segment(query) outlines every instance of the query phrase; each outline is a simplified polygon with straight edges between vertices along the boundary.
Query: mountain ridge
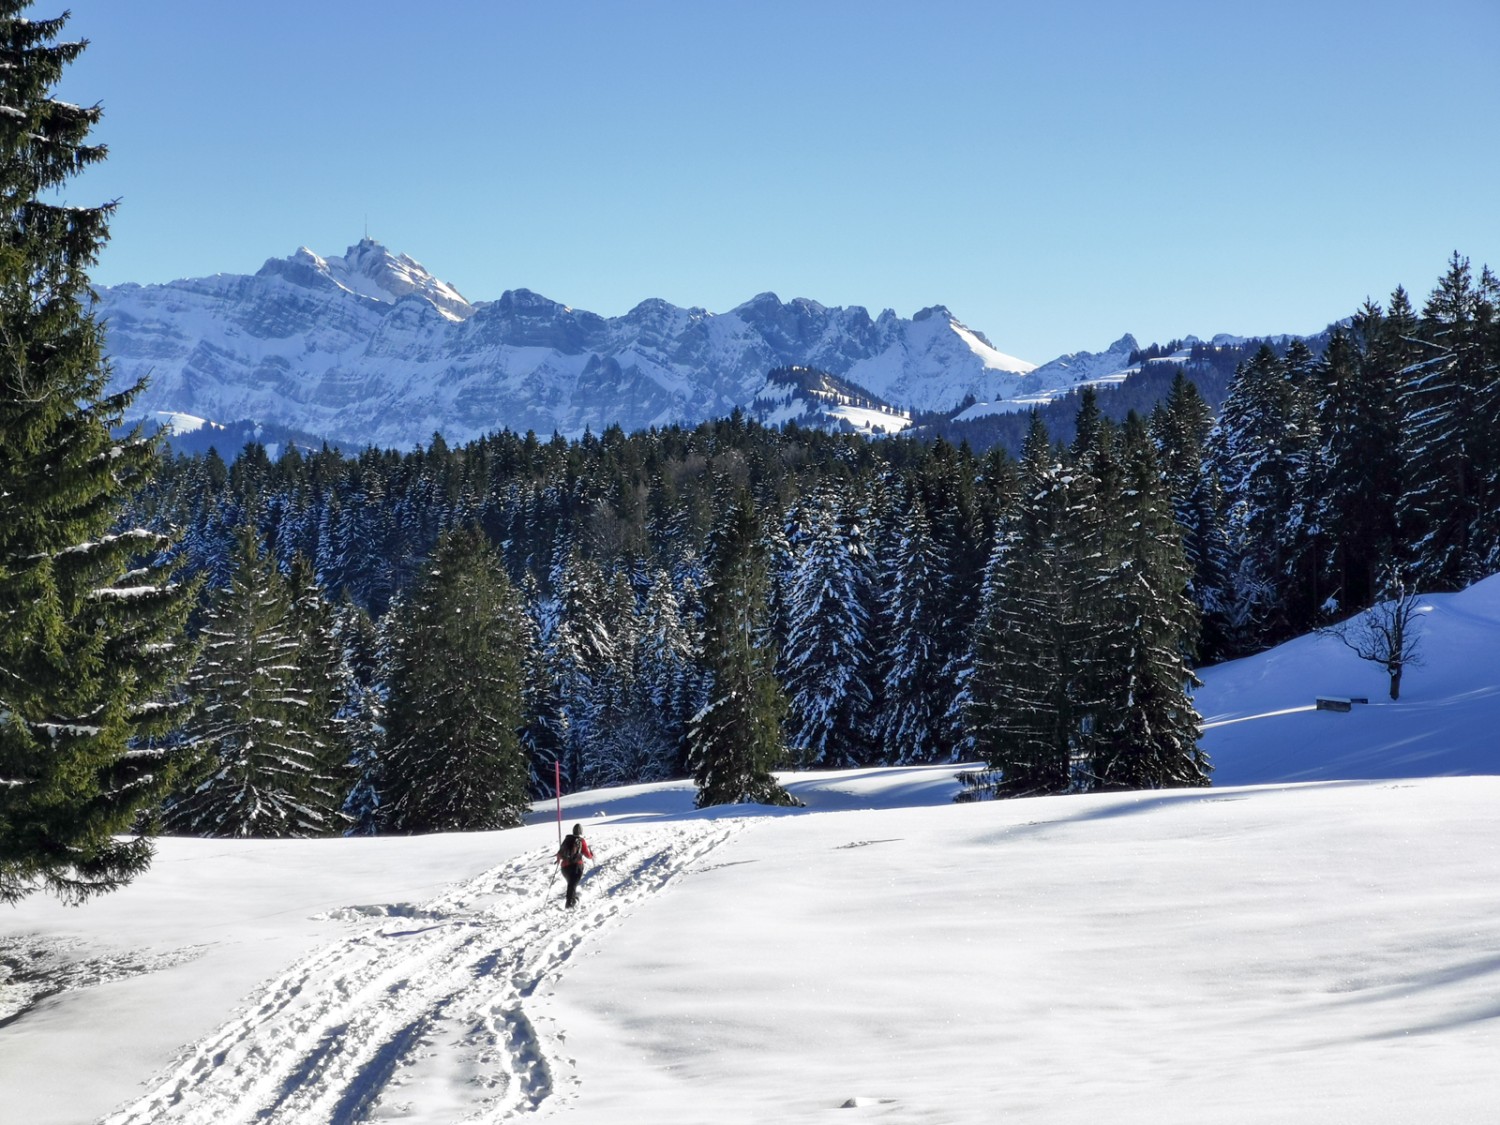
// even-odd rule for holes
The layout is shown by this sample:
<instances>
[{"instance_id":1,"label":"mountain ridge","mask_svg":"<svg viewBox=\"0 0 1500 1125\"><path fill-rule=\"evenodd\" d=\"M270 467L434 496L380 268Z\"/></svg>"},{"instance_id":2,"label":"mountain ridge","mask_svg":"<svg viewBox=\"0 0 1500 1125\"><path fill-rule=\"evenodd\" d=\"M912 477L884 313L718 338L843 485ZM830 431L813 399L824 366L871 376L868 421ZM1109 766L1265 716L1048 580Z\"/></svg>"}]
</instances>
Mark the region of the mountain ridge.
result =
<instances>
[{"instance_id":1,"label":"mountain ridge","mask_svg":"<svg viewBox=\"0 0 1500 1125\"><path fill-rule=\"evenodd\" d=\"M366 238L337 256L322 256L303 246L287 258L271 258L253 275L221 274L160 284L99 287L97 312L104 323L115 388L149 380L135 407L141 414L187 414L222 422L246 419L320 434L345 443L402 446L426 440L434 431L461 442L500 429L576 435L616 424L628 429L676 423L693 424L785 393L767 384L770 371L810 366L865 389L894 412L951 408L968 396L989 401L1011 395L1036 365L1004 353L938 303L904 319L887 308L874 318L861 306L837 307L763 291L723 314L647 297L624 316L608 317L563 304L526 288L508 289L493 301L470 301L415 260Z\"/></svg>"},{"instance_id":2,"label":"mountain ridge","mask_svg":"<svg viewBox=\"0 0 1500 1125\"><path fill-rule=\"evenodd\" d=\"M652 297L613 318L571 306L520 286L489 300L472 301L411 258L366 237L339 255L323 256L306 247L264 263L254 274L222 274L150 285L128 283L98 289L114 390L147 380L133 410L147 419L200 418L241 430L309 436L341 446L412 447L438 434L459 443L501 430L579 437L617 425L629 431L675 424L692 425L738 411L754 421L875 434L897 432L938 418L961 427L1047 405L1083 386L1116 387L1157 360L1141 360L1136 339L1127 332L1101 352L1077 351L1038 365L1007 354L939 303L903 318L887 307L874 317L862 306L830 307L812 299L763 291L721 314ZM776 372L811 369L846 390L772 376ZM1214 345L1244 340L1220 333Z\"/></svg>"}]
</instances>

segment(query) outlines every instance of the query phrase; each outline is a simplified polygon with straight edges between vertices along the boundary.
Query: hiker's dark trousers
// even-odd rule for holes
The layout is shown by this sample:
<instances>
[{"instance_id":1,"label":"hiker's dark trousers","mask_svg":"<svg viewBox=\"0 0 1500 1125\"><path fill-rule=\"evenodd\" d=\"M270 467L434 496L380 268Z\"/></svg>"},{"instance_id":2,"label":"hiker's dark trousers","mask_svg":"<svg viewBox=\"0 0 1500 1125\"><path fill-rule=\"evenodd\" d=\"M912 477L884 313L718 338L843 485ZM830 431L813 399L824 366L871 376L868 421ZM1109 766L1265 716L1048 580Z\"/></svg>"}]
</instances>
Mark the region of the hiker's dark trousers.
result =
<instances>
[{"instance_id":1,"label":"hiker's dark trousers","mask_svg":"<svg viewBox=\"0 0 1500 1125\"><path fill-rule=\"evenodd\" d=\"M573 907L576 903L576 891L584 872L584 865L582 863L575 865L562 865L562 872L566 881L566 907Z\"/></svg>"}]
</instances>

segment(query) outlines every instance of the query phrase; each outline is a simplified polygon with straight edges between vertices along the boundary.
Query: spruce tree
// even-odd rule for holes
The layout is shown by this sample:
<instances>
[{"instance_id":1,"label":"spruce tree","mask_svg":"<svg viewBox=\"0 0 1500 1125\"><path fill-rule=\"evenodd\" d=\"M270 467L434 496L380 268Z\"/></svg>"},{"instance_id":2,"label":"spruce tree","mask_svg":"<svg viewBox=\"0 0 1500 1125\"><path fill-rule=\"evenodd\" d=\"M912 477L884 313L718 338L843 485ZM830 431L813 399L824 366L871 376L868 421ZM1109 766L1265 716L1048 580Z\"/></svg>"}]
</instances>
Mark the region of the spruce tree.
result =
<instances>
[{"instance_id":1,"label":"spruce tree","mask_svg":"<svg viewBox=\"0 0 1500 1125\"><path fill-rule=\"evenodd\" d=\"M945 566L919 496L914 493L907 499L898 543L890 563L886 586L889 595L883 610L884 634L889 640L881 661L883 672L883 700L877 732L883 760L895 764L936 761L950 756L950 737L943 718L953 702L953 686L944 675L945 653L942 643Z\"/></svg>"},{"instance_id":2,"label":"spruce tree","mask_svg":"<svg viewBox=\"0 0 1500 1125\"><path fill-rule=\"evenodd\" d=\"M521 733L521 743L528 760L531 792L538 797L553 797L559 781L568 788L571 778L560 778L568 740L567 668L561 665L554 646L558 625L556 600L540 596L533 579L528 575L523 590L523 600L527 606L527 666L523 671L523 711L527 721Z\"/></svg>"},{"instance_id":3,"label":"spruce tree","mask_svg":"<svg viewBox=\"0 0 1500 1125\"><path fill-rule=\"evenodd\" d=\"M1290 394L1291 413L1281 439L1280 453L1291 473L1289 503L1274 523L1274 553L1279 562L1278 580L1282 590L1279 629L1272 639L1279 640L1311 630L1325 614L1328 595L1322 584L1329 551L1321 501L1327 490L1327 465L1320 456L1319 362L1305 343L1295 339L1288 347L1284 362Z\"/></svg>"},{"instance_id":4,"label":"spruce tree","mask_svg":"<svg viewBox=\"0 0 1500 1125\"><path fill-rule=\"evenodd\" d=\"M707 683L708 701L692 719L689 728L689 763L698 791L698 807L737 803L795 804L771 773L785 758L781 729L787 703L774 673L775 654L770 635L770 584L765 539L750 495L741 488L720 508L723 513L709 540L708 575L699 658Z\"/></svg>"},{"instance_id":5,"label":"spruce tree","mask_svg":"<svg viewBox=\"0 0 1500 1125\"><path fill-rule=\"evenodd\" d=\"M1223 525L1222 488L1209 458L1208 443L1214 424L1214 414L1193 383L1179 371L1165 400L1151 411L1150 430L1161 460L1162 475L1182 537L1183 551L1191 571L1190 595L1203 613L1199 652L1204 660L1218 660L1228 653L1229 578L1230 572L1229 548Z\"/></svg>"},{"instance_id":6,"label":"spruce tree","mask_svg":"<svg viewBox=\"0 0 1500 1125\"><path fill-rule=\"evenodd\" d=\"M476 528L452 530L439 539L408 597L393 609L386 728L380 785L382 822L387 830L405 833L499 829L518 826L529 806L529 765L521 741L528 630L520 600L496 552Z\"/></svg>"},{"instance_id":7,"label":"spruce tree","mask_svg":"<svg viewBox=\"0 0 1500 1125\"><path fill-rule=\"evenodd\" d=\"M1475 287L1469 261L1455 253L1425 306L1417 329L1423 351L1407 370L1399 395L1404 424L1405 487L1397 510L1406 562L1427 589L1455 589L1479 577L1479 552L1473 536L1486 498L1480 452L1488 444L1492 416L1479 414L1485 376L1482 329L1489 316L1481 291Z\"/></svg>"},{"instance_id":8,"label":"spruce tree","mask_svg":"<svg viewBox=\"0 0 1500 1125\"><path fill-rule=\"evenodd\" d=\"M984 582L982 608L975 631L971 675L966 686L966 719L976 752L987 762L994 793L1009 797L1065 792L1071 787L1084 701L1078 695L1082 676L1077 568L1080 556L1074 539L1075 477L1062 466L1038 415L1033 414L1020 468L1018 502L1002 520Z\"/></svg>"},{"instance_id":9,"label":"spruce tree","mask_svg":"<svg viewBox=\"0 0 1500 1125\"><path fill-rule=\"evenodd\" d=\"M550 642L548 663L565 704L562 774L565 785L572 789L603 783L596 770L602 740L611 736L611 726L623 701L622 660L629 665L629 638L623 629L634 612L630 600L596 560L570 546L554 578L557 595L554 624L546 631ZM611 780L618 780L611 769Z\"/></svg>"},{"instance_id":10,"label":"spruce tree","mask_svg":"<svg viewBox=\"0 0 1500 1125\"><path fill-rule=\"evenodd\" d=\"M864 543L842 501L826 492L815 507L810 534L796 553L790 590L785 682L790 712L788 739L800 766L845 767L862 764L871 752L870 726L872 718L869 586Z\"/></svg>"},{"instance_id":11,"label":"spruce tree","mask_svg":"<svg viewBox=\"0 0 1500 1125\"><path fill-rule=\"evenodd\" d=\"M230 586L213 593L200 633L201 655L187 683L197 707L188 729L204 760L200 774L166 806L166 822L174 832L211 837L302 837L333 834L345 826L340 812L348 787L343 780L343 744L334 730L335 669L330 666L331 639L308 631L309 606L296 606L293 593L251 526L239 533L237 563Z\"/></svg>"},{"instance_id":12,"label":"spruce tree","mask_svg":"<svg viewBox=\"0 0 1500 1125\"><path fill-rule=\"evenodd\" d=\"M1385 352L1388 344L1383 316L1379 307L1368 303L1355 317L1352 334L1335 332L1318 366L1319 463L1323 466L1323 486L1316 499L1318 524L1327 542L1322 589L1328 603L1328 614L1346 615L1370 605L1376 597L1379 570L1393 557L1396 537L1395 509L1399 484L1399 420L1397 415L1395 370Z\"/></svg>"},{"instance_id":13,"label":"spruce tree","mask_svg":"<svg viewBox=\"0 0 1500 1125\"><path fill-rule=\"evenodd\" d=\"M938 616L941 623L935 635L946 699L942 721L942 740L957 757L973 757L976 753L968 712L971 696L975 634L982 607L985 576L996 534L996 516L989 506L1002 507L1001 501L1016 487L1015 468L998 448L986 459L984 485L990 504L981 498L972 463L941 437L931 446L931 454L918 469L914 482L927 513L943 572L938 586L940 597Z\"/></svg>"},{"instance_id":14,"label":"spruce tree","mask_svg":"<svg viewBox=\"0 0 1500 1125\"><path fill-rule=\"evenodd\" d=\"M687 725L697 708L691 627L670 574L659 569L653 576L643 609L639 643L636 648L636 683L641 706L649 708L663 745L671 753L657 768L660 777L680 776L685 766Z\"/></svg>"},{"instance_id":15,"label":"spruce tree","mask_svg":"<svg viewBox=\"0 0 1500 1125\"><path fill-rule=\"evenodd\" d=\"M121 439L112 435L137 390L109 396L100 325L92 318L88 274L106 240L111 206L67 207L56 196L75 174L105 159L105 148L86 139L102 112L55 100L50 93L86 44L58 41L65 19L23 19L24 1L0 1L0 314L0 901L13 901L44 888L73 903L120 886L148 866L152 848L145 839L122 839L141 809L159 800L177 768L160 739L177 720L167 696L192 656L181 637L192 594L152 561L167 544L143 531L111 530L124 501L156 468L156 448L137 433Z\"/></svg>"},{"instance_id":16,"label":"spruce tree","mask_svg":"<svg viewBox=\"0 0 1500 1125\"><path fill-rule=\"evenodd\" d=\"M298 553L293 559L287 574L288 623L297 644L296 684L306 703L292 709L292 728L308 743L322 746L315 768L318 790L330 794L329 813L337 818L355 780L352 750L356 724L368 718L361 703L358 676L346 663L350 658L340 626L339 616L316 577L307 556Z\"/></svg>"},{"instance_id":17,"label":"spruce tree","mask_svg":"<svg viewBox=\"0 0 1500 1125\"><path fill-rule=\"evenodd\" d=\"M1290 605L1287 579L1291 566L1288 548L1292 515L1300 510L1298 489L1300 460L1299 395L1287 364L1269 346L1265 346L1238 368L1210 443L1214 469L1223 487L1226 532L1232 563L1226 627L1230 650L1238 654L1290 636Z\"/></svg>"},{"instance_id":18,"label":"spruce tree","mask_svg":"<svg viewBox=\"0 0 1500 1125\"><path fill-rule=\"evenodd\" d=\"M1198 626L1198 611L1188 595L1190 575L1168 491L1144 424L1132 411L1121 433L1123 478L1106 523L1107 546L1097 557L1102 566L1089 578L1090 643L1098 676L1090 731L1092 786L1104 788L1150 788L1207 785L1209 766L1198 745L1199 719L1186 690L1193 681L1190 662Z\"/></svg>"},{"instance_id":19,"label":"spruce tree","mask_svg":"<svg viewBox=\"0 0 1500 1125\"><path fill-rule=\"evenodd\" d=\"M583 733L588 763L580 783L591 788L667 778L676 751L651 699L648 685L642 681L645 618L629 579L623 571L617 570L606 584L597 631L607 636L607 659L596 665L585 684L585 691L574 700L572 730Z\"/></svg>"},{"instance_id":20,"label":"spruce tree","mask_svg":"<svg viewBox=\"0 0 1500 1125\"><path fill-rule=\"evenodd\" d=\"M335 612L332 632L339 655L338 678L340 700L336 718L344 735L348 761L342 773L350 786L341 809L348 823L345 835L374 835L378 830L379 789L379 760L384 738L383 634L363 610L346 599Z\"/></svg>"}]
</instances>

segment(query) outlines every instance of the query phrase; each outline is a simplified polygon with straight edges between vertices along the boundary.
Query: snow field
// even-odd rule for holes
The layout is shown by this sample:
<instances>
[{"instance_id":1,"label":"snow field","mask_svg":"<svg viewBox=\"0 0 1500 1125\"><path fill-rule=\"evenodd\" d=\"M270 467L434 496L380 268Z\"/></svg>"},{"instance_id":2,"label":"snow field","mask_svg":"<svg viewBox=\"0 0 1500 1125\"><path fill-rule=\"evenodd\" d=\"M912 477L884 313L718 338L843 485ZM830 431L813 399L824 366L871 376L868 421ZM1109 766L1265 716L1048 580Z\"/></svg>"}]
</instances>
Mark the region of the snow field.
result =
<instances>
[{"instance_id":1,"label":"snow field","mask_svg":"<svg viewBox=\"0 0 1500 1125\"><path fill-rule=\"evenodd\" d=\"M231 1021L190 1050L138 1102L106 1119L110 1125L198 1122L231 1125L242 1122L500 1121L549 1101L565 1103L576 1082L558 1036L539 1030L526 1013L528 997L563 968L581 942L655 894L732 833L734 822L707 822L667 831L644 829L622 834L586 877L581 907L569 912L560 904L560 878L549 887L550 852L524 854L421 905L399 903L346 907L330 914L350 932L302 959L260 989Z\"/></svg>"},{"instance_id":2,"label":"snow field","mask_svg":"<svg viewBox=\"0 0 1500 1125\"><path fill-rule=\"evenodd\" d=\"M279 1122L344 1125L367 1121L490 1122L548 1117L609 1125L758 1122L1331 1123L1492 1122L1500 1100L1500 836L1494 829L1500 777L1455 777L1096 795L953 806L952 767L787 775L808 810L692 810L692 786L678 783L579 794L567 801L565 822L583 821L601 863L585 882L582 909L566 912L548 863L556 835L550 806L514 832L334 841L164 840L154 867L127 890L76 911L33 899L0 916L0 956L45 945L89 971L0 1028L0 1119L35 1125Z\"/></svg>"},{"instance_id":3,"label":"snow field","mask_svg":"<svg viewBox=\"0 0 1500 1125\"><path fill-rule=\"evenodd\" d=\"M1202 670L1203 687L1195 693L1195 705L1205 721L1203 746L1214 765L1214 785L1243 785L1276 782L1500 774L1500 744L1493 736L1500 718L1500 687L1495 674L1500 655L1500 576L1490 577L1458 593L1430 595L1421 600L1418 627L1419 663L1407 669L1398 702L1388 699L1389 679L1377 665L1359 659L1333 635L1302 636L1259 655ZM1313 708L1318 695L1368 698L1349 713L1316 712Z\"/></svg>"},{"instance_id":4,"label":"snow field","mask_svg":"<svg viewBox=\"0 0 1500 1125\"><path fill-rule=\"evenodd\" d=\"M568 1120L657 1123L861 1120L956 1122L1491 1122L1500 1099L1500 911L1500 846L1492 825L1500 778L1043 799L973 806L840 813L783 819L738 836L676 894L639 914L557 982L553 1009L586 1078Z\"/></svg>"}]
</instances>

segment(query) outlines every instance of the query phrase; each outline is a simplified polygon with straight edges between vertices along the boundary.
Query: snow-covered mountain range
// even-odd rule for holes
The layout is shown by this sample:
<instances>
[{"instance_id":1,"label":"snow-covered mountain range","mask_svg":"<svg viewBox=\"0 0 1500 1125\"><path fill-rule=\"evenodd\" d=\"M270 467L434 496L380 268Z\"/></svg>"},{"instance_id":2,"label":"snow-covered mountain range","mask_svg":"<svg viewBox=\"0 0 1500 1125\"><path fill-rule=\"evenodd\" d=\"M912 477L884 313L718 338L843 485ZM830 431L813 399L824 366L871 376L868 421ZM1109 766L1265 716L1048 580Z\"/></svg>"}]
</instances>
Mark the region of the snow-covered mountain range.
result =
<instances>
[{"instance_id":1,"label":"snow-covered mountain range","mask_svg":"<svg viewBox=\"0 0 1500 1125\"><path fill-rule=\"evenodd\" d=\"M574 436L616 423L629 429L725 416L736 408L782 419L802 415L857 428L899 428L907 410L949 409L971 395L984 402L1014 397L1035 365L1002 353L939 305L905 319L888 310L873 318L862 307L830 308L802 298L786 302L766 292L723 314L648 299L623 316L608 318L558 303L526 289L509 290L493 301L472 303L413 260L366 238L339 257L322 257L303 247L289 258L269 260L254 276L222 275L155 285L126 284L98 290L115 388L149 376L138 412L196 416L223 422L251 419L358 445L409 446L439 431L454 442L502 429ZM877 405L872 412L831 412L767 380L772 370L804 366L830 373Z\"/></svg>"}]
</instances>

